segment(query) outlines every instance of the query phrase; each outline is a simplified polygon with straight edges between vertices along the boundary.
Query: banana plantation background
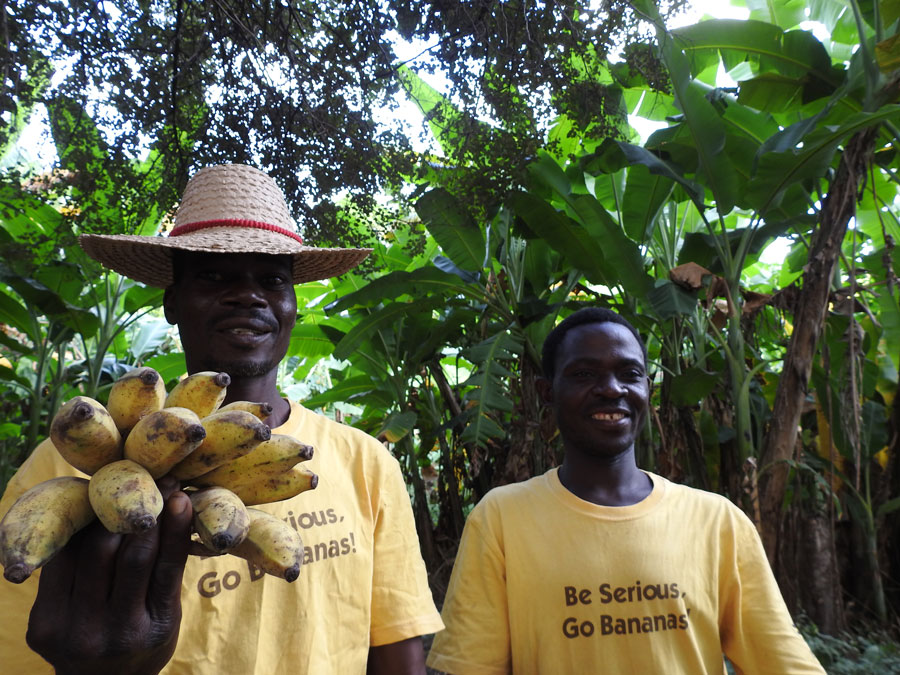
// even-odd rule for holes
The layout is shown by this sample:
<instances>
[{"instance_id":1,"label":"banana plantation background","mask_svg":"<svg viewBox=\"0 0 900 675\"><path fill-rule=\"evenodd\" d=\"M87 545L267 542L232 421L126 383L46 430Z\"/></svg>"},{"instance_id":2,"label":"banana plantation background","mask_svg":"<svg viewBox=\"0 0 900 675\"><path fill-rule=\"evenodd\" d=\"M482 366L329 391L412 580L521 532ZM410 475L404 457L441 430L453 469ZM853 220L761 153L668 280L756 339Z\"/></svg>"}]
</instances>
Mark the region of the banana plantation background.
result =
<instances>
[{"instance_id":1,"label":"banana plantation background","mask_svg":"<svg viewBox=\"0 0 900 675\"><path fill-rule=\"evenodd\" d=\"M638 447L639 465L683 483L726 494L756 522L786 598L829 672L856 672L848 664L864 651L868 670L897 667L900 602L900 405L900 291L895 271L900 261L900 5L889 0L735 1L746 19L706 19L671 29L687 6L651 2L445 3L215 3L176 2L4 2L0 202L0 486L44 436L58 405L79 392L104 400L113 379L135 365L152 365L171 383L185 371L176 336L159 313L162 293L99 269L75 244L79 232L164 233L189 173L213 161L249 162L269 171L284 188L308 243L374 246L369 262L344 278L297 287L301 310L281 379L284 392L383 439L405 471L436 599L441 600L466 515L490 487L537 475L561 461L554 421L538 402L539 349L557 320L584 305L613 307L635 323L648 343L653 378L652 415ZM39 166L18 140L33 116L44 115L58 154L53 167ZM385 112L413 103L424 117L423 134L385 118ZM413 57L398 57L396 44L424 45ZM632 125L642 119L656 128L643 141ZM430 85L436 72L448 83L442 92Z\"/></svg>"}]
</instances>

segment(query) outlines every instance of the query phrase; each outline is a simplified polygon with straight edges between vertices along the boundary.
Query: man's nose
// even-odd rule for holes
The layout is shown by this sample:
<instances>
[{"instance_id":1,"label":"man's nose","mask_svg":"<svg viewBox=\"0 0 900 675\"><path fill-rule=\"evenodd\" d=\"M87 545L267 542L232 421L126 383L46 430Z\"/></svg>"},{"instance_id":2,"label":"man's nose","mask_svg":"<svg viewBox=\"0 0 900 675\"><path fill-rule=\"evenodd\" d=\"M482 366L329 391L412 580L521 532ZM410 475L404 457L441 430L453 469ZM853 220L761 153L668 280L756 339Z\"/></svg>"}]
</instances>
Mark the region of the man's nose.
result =
<instances>
[{"instance_id":1,"label":"man's nose","mask_svg":"<svg viewBox=\"0 0 900 675\"><path fill-rule=\"evenodd\" d=\"M230 304L242 306L265 306L267 302L265 294L259 285L251 281L241 280L234 283L230 284L223 296L223 300L226 304Z\"/></svg>"},{"instance_id":2,"label":"man's nose","mask_svg":"<svg viewBox=\"0 0 900 675\"><path fill-rule=\"evenodd\" d=\"M625 389L615 375L611 374L601 374L595 378L592 390L595 394L611 398L618 398L624 395Z\"/></svg>"}]
</instances>

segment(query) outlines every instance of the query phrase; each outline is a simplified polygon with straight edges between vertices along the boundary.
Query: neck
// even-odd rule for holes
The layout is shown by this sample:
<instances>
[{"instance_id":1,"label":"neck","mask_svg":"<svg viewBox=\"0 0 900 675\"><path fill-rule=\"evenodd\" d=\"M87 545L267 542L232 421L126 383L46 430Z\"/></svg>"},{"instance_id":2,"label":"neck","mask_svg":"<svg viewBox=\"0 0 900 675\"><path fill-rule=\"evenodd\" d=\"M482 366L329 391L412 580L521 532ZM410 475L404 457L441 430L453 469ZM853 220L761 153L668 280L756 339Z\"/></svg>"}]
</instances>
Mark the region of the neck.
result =
<instances>
[{"instance_id":1,"label":"neck","mask_svg":"<svg viewBox=\"0 0 900 675\"><path fill-rule=\"evenodd\" d=\"M227 388L223 405L236 401L267 402L273 406L273 412L265 423L271 428L278 427L288 419L290 412L290 403L280 395L277 386L277 370L273 370L263 375L255 376L232 376L231 381Z\"/></svg>"},{"instance_id":2,"label":"neck","mask_svg":"<svg viewBox=\"0 0 900 675\"><path fill-rule=\"evenodd\" d=\"M627 506L635 504L647 497L652 490L652 480L636 466L633 447L628 450L611 458L586 457L578 453L567 452L558 473L561 482L565 488L581 499L596 504L606 506Z\"/></svg>"}]
</instances>

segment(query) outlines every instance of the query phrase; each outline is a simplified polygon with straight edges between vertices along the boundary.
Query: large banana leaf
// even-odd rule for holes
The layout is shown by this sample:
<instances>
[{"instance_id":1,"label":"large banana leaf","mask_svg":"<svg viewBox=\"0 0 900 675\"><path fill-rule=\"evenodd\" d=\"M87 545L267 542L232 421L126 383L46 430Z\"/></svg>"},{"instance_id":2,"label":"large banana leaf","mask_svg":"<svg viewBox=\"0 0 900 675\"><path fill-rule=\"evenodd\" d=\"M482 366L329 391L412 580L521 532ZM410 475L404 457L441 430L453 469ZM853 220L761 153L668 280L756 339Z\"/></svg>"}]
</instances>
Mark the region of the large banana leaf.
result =
<instances>
[{"instance_id":1,"label":"large banana leaf","mask_svg":"<svg viewBox=\"0 0 900 675\"><path fill-rule=\"evenodd\" d=\"M419 199L414 207L428 230L454 264L466 271L472 272L483 268L486 264L487 256L485 237L480 227L474 222L466 209L449 192L442 188L436 188L428 192Z\"/></svg>"},{"instance_id":2,"label":"large banana leaf","mask_svg":"<svg viewBox=\"0 0 900 675\"><path fill-rule=\"evenodd\" d=\"M604 252L600 245L589 232L563 213L558 212L544 200L525 192L515 192L508 197L507 204L512 208L531 237L539 237L564 256L570 264L582 270L590 281L612 286L617 283L614 272L606 267Z\"/></svg>"},{"instance_id":3,"label":"large banana leaf","mask_svg":"<svg viewBox=\"0 0 900 675\"><path fill-rule=\"evenodd\" d=\"M373 333L382 329L392 329L407 316L422 312L430 312L446 304L441 296L428 296L409 302L397 302L388 304L364 317L345 335L335 347L333 356L338 359L348 359L356 348L365 340L369 338Z\"/></svg>"},{"instance_id":4,"label":"large banana leaf","mask_svg":"<svg viewBox=\"0 0 900 675\"><path fill-rule=\"evenodd\" d=\"M793 184L811 178L821 178L830 167L835 153L840 144L855 133L885 121L900 119L900 104L884 106L874 113L863 112L852 116L837 127L829 126L810 130L806 120L796 123L805 132L800 136L802 147L795 146L782 150L784 143L779 143L777 150L766 152L767 146L762 147L753 179L747 187L746 196L758 211L765 213L779 204L784 192Z\"/></svg>"},{"instance_id":5,"label":"large banana leaf","mask_svg":"<svg viewBox=\"0 0 900 675\"><path fill-rule=\"evenodd\" d=\"M46 315L50 319L83 335L90 336L97 332L100 326L100 322L97 316L88 310L73 305L67 302L61 297L36 280L16 274L4 263L0 263L0 279L7 284L31 307L35 310Z\"/></svg>"},{"instance_id":6,"label":"large banana leaf","mask_svg":"<svg viewBox=\"0 0 900 675\"><path fill-rule=\"evenodd\" d=\"M385 300L408 296L415 298L436 294L448 297L470 294L472 290L457 276L429 266L416 269L410 272L398 270L376 278L358 290L344 295L326 308L329 313L337 313L356 306L363 307L371 307Z\"/></svg>"}]
</instances>

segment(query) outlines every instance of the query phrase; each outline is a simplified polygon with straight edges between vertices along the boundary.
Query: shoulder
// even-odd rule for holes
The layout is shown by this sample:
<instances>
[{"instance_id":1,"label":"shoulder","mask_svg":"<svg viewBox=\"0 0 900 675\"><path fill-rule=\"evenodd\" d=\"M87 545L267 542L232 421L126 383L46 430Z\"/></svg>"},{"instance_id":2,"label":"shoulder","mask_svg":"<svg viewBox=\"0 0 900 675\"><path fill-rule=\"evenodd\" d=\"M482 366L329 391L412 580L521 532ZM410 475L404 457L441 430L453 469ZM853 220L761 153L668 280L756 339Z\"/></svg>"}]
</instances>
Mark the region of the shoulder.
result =
<instances>
[{"instance_id":1,"label":"shoulder","mask_svg":"<svg viewBox=\"0 0 900 675\"><path fill-rule=\"evenodd\" d=\"M293 401L290 422L272 431L293 435L301 441L313 446L315 454L324 465L321 470L338 470L353 476L364 477L367 485L402 482L402 472L399 463L385 445L364 431L312 411Z\"/></svg>"},{"instance_id":2,"label":"shoulder","mask_svg":"<svg viewBox=\"0 0 900 675\"><path fill-rule=\"evenodd\" d=\"M720 523L726 528L739 530L747 529L755 532L755 527L750 519L741 508L724 495L672 482L667 479L653 475L654 483L664 486L665 494L664 500L670 511L676 511L692 522Z\"/></svg>"},{"instance_id":3,"label":"shoulder","mask_svg":"<svg viewBox=\"0 0 900 675\"><path fill-rule=\"evenodd\" d=\"M298 403L292 402L291 418L287 424L273 431L293 435L312 444L327 443L330 447L353 453L363 453L371 455L376 459L392 459L391 455L382 443L364 431L337 421L308 409Z\"/></svg>"},{"instance_id":4,"label":"shoulder","mask_svg":"<svg viewBox=\"0 0 900 675\"><path fill-rule=\"evenodd\" d=\"M86 475L73 467L64 460L50 440L46 439L37 446L9 481L0 501L0 516L4 515L15 500L29 488L45 480L59 476L64 476L68 475L86 477Z\"/></svg>"},{"instance_id":5,"label":"shoulder","mask_svg":"<svg viewBox=\"0 0 900 675\"><path fill-rule=\"evenodd\" d=\"M518 512L522 509L532 507L548 490L547 485L548 473L519 482L495 487L488 491L475 506L470 517L483 518L500 515L511 512Z\"/></svg>"}]
</instances>

